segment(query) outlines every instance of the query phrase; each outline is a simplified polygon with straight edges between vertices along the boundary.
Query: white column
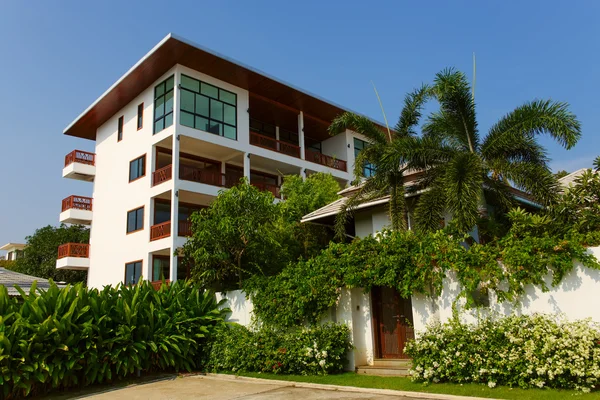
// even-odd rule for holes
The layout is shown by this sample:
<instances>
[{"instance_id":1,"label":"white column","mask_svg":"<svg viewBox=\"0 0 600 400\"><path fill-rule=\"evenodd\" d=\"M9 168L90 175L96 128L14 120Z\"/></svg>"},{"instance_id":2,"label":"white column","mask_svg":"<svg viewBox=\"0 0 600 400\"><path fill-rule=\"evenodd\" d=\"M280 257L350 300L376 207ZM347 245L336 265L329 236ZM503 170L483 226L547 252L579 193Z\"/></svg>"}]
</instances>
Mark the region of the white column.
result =
<instances>
[{"instance_id":1,"label":"white column","mask_svg":"<svg viewBox=\"0 0 600 400\"><path fill-rule=\"evenodd\" d=\"M280 130L279 126L276 126L275 128L276 140L280 140Z\"/></svg>"},{"instance_id":2,"label":"white column","mask_svg":"<svg viewBox=\"0 0 600 400\"><path fill-rule=\"evenodd\" d=\"M171 259L170 266L170 279L175 280L177 273L177 258L174 254L177 249L175 244L178 237L178 222L179 218L178 213L179 197L179 175L180 159L179 155L180 151L180 142L178 134L176 132L173 136L172 147L172 170L173 176L172 180L171 203L171 234L170 238L172 245L170 249L170 255Z\"/></svg>"},{"instance_id":3,"label":"white column","mask_svg":"<svg viewBox=\"0 0 600 400\"><path fill-rule=\"evenodd\" d=\"M304 123L303 112L301 111L298 117L298 132L300 151L300 156L303 161L305 158L305 153L304 132Z\"/></svg>"},{"instance_id":4,"label":"white column","mask_svg":"<svg viewBox=\"0 0 600 400\"><path fill-rule=\"evenodd\" d=\"M244 177L247 178L248 182L250 182L250 153L244 153L244 160L243 164L244 168Z\"/></svg>"},{"instance_id":5,"label":"white column","mask_svg":"<svg viewBox=\"0 0 600 400\"><path fill-rule=\"evenodd\" d=\"M226 170L226 163L225 161L221 161L221 181L222 185L225 185L226 183L226 176L225 178Z\"/></svg>"},{"instance_id":6,"label":"white column","mask_svg":"<svg viewBox=\"0 0 600 400\"><path fill-rule=\"evenodd\" d=\"M306 180L306 170L305 168L301 168L300 171L300 175L304 181L305 178Z\"/></svg>"}]
</instances>

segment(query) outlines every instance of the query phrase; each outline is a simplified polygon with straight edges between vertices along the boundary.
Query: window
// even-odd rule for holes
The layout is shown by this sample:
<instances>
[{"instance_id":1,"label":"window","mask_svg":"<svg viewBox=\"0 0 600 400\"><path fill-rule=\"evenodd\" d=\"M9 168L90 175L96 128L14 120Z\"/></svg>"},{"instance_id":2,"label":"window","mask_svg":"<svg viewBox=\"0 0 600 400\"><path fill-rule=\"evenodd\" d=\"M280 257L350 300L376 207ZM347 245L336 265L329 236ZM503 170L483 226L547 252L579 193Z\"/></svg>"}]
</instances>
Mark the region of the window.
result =
<instances>
[{"instance_id":1,"label":"window","mask_svg":"<svg viewBox=\"0 0 600 400\"><path fill-rule=\"evenodd\" d=\"M155 134L172 125L173 121L173 105L174 83L174 76L172 76L155 87L154 96L154 125L153 132Z\"/></svg>"},{"instance_id":2,"label":"window","mask_svg":"<svg viewBox=\"0 0 600 400\"><path fill-rule=\"evenodd\" d=\"M144 207L141 207L136 209L132 210L127 213L127 233L135 232L143 229Z\"/></svg>"},{"instance_id":3,"label":"window","mask_svg":"<svg viewBox=\"0 0 600 400\"><path fill-rule=\"evenodd\" d=\"M132 285L138 283L142 275L142 260L129 263L125 264L125 285Z\"/></svg>"},{"instance_id":4,"label":"window","mask_svg":"<svg viewBox=\"0 0 600 400\"><path fill-rule=\"evenodd\" d=\"M182 74L181 79L180 105L181 109L180 123L185 126L195 128L231 139L237 140L237 110L236 106L237 96L236 94L198 80L194 79Z\"/></svg>"},{"instance_id":5,"label":"window","mask_svg":"<svg viewBox=\"0 0 600 400\"><path fill-rule=\"evenodd\" d=\"M153 264L152 277L152 281L156 281L169 280L170 278L170 257L166 256L153 256Z\"/></svg>"},{"instance_id":6,"label":"window","mask_svg":"<svg viewBox=\"0 0 600 400\"><path fill-rule=\"evenodd\" d=\"M124 118L122 115L118 120L118 141L121 141L123 138L123 130Z\"/></svg>"},{"instance_id":7,"label":"window","mask_svg":"<svg viewBox=\"0 0 600 400\"><path fill-rule=\"evenodd\" d=\"M146 156L144 155L130 162L129 173L129 182L131 182L145 176L145 172Z\"/></svg>"},{"instance_id":8,"label":"window","mask_svg":"<svg viewBox=\"0 0 600 400\"><path fill-rule=\"evenodd\" d=\"M156 225L167 222L171 220L171 205L169 200L156 199L154 207L154 220L153 224Z\"/></svg>"},{"instance_id":9,"label":"window","mask_svg":"<svg viewBox=\"0 0 600 400\"><path fill-rule=\"evenodd\" d=\"M359 153L367 147L368 147L368 143L362 140L355 138L354 139L354 153L355 157L357 157ZM370 177L374 175L375 173L375 166L370 163L366 163L363 168L363 173L365 177Z\"/></svg>"},{"instance_id":10,"label":"window","mask_svg":"<svg viewBox=\"0 0 600 400\"><path fill-rule=\"evenodd\" d=\"M269 137L276 138L276 127L273 125L265 123L255 119L250 119L250 130L259 134Z\"/></svg>"},{"instance_id":11,"label":"window","mask_svg":"<svg viewBox=\"0 0 600 400\"><path fill-rule=\"evenodd\" d=\"M144 103L140 103L142 104L138 105L137 114L137 130L138 130L142 129L143 125L143 119Z\"/></svg>"}]
</instances>

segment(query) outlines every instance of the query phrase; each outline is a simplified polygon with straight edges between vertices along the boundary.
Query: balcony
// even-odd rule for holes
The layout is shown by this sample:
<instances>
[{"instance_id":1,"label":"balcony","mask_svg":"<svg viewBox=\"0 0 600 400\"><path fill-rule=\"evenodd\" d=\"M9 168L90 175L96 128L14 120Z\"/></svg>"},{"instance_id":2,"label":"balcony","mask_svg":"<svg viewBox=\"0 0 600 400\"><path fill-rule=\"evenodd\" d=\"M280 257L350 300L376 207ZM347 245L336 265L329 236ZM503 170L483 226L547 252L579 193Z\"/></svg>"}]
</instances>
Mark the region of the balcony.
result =
<instances>
[{"instance_id":1,"label":"balcony","mask_svg":"<svg viewBox=\"0 0 600 400\"><path fill-rule=\"evenodd\" d=\"M160 240L161 239L165 238L170 237L171 233L171 223L172 222L169 221L151 226L150 233L150 241Z\"/></svg>"},{"instance_id":2,"label":"balcony","mask_svg":"<svg viewBox=\"0 0 600 400\"><path fill-rule=\"evenodd\" d=\"M251 182L251 185L257 188L261 191L265 192L267 191L272 193L275 198L281 198L280 188L281 187L276 185L263 182Z\"/></svg>"},{"instance_id":3,"label":"balcony","mask_svg":"<svg viewBox=\"0 0 600 400\"><path fill-rule=\"evenodd\" d=\"M77 196L72 195L66 198L62 202L62 210L59 219L61 223L88 225L92 223L92 211L93 199L89 197Z\"/></svg>"},{"instance_id":4,"label":"balcony","mask_svg":"<svg viewBox=\"0 0 600 400\"><path fill-rule=\"evenodd\" d=\"M308 161L339 170L347 173L347 162L327 155L321 154L320 152L308 149L305 149L305 157L306 161Z\"/></svg>"},{"instance_id":5,"label":"balcony","mask_svg":"<svg viewBox=\"0 0 600 400\"><path fill-rule=\"evenodd\" d=\"M95 155L96 154L79 150L75 150L65 156L65 161L63 171L63 177L73 179L91 182L94 180L96 168L95 165Z\"/></svg>"},{"instance_id":6,"label":"balcony","mask_svg":"<svg viewBox=\"0 0 600 400\"><path fill-rule=\"evenodd\" d=\"M56 269L75 270L88 270L90 261L89 257L90 245L82 243L67 243L58 247L58 255L56 263Z\"/></svg>"},{"instance_id":7,"label":"balcony","mask_svg":"<svg viewBox=\"0 0 600 400\"><path fill-rule=\"evenodd\" d=\"M290 156L297 158L300 158L300 147L296 145L279 140L253 132L250 132L250 144L256 146L281 153Z\"/></svg>"},{"instance_id":8,"label":"balcony","mask_svg":"<svg viewBox=\"0 0 600 400\"><path fill-rule=\"evenodd\" d=\"M156 186L172 179L172 164L170 164L153 172L152 181L152 186Z\"/></svg>"}]
</instances>

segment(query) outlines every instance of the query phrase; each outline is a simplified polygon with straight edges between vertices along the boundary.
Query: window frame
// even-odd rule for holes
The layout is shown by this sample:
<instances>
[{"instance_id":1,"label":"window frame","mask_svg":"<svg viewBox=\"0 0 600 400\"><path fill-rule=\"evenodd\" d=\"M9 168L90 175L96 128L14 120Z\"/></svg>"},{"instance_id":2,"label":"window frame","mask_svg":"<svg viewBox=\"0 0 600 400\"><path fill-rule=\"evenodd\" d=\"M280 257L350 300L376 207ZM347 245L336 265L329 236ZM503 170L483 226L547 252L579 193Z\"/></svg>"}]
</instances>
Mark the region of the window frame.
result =
<instances>
[{"instance_id":1,"label":"window frame","mask_svg":"<svg viewBox=\"0 0 600 400\"><path fill-rule=\"evenodd\" d=\"M117 137L117 141L119 142L123 140L124 122L124 115L121 115L118 119Z\"/></svg>"},{"instance_id":2,"label":"window frame","mask_svg":"<svg viewBox=\"0 0 600 400\"><path fill-rule=\"evenodd\" d=\"M353 137L353 144L355 161L356 163L356 158L360 152L366 148L369 144L367 141L360 139L356 137ZM363 176L366 178L373 177L376 172L376 171L375 167L370 163L365 164L367 165L363 165ZM357 142L363 143L362 144L362 148L360 149L359 150L356 146ZM369 170L369 174L365 173Z\"/></svg>"},{"instance_id":3,"label":"window frame","mask_svg":"<svg viewBox=\"0 0 600 400\"><path fill-rule=\"evenodd\" d=\"M182 73L180 81L178 85L180 98L179 101L179 124L186 127L199 130L232 140L238 141L238 111L237 104L238 94L229 90L222 88L218 86L190 76ZM196 127L196 118L201 118L207 120L209 124L221 124L223 128L221 133L216 133ZM208 99L208 114L207 116L196 113L196 103L197 95ZM193 94L193 113L182 108L183 103L181 100L181 93L186 92ZM234 125L225 121L225 105L234 108L234 114L235 120ZM221 120L215 119L212 115L213 102L221 103L221 108L223 116ZM185 78L198 82L198 92L183 86L181 82ZM202 84L208 85L217 89L217 98L213 97L202 92ZM221 100L221 91L235 96L234 104ZM182 123L182 118L184 114L191 115L194 119L193 127ZM225 126L235 129L235 138L230 138L225 135Z\"/></svg>"},{"instance_id":4,"label":"window frame","mask_svg":"<svg viewBox=\"0 0 600 400\"><path fill-rule=\"evenodd\" d=\"M140 279L139 278L143 277L143 260L141 259L125 263L124 274L124 279L123 281L126 286L134 285L138 283ZM136 282L132 284L133 283L127 283L127 268L130 264L134 266L134 276L135 274L135 264L139 263L140 265L140 274Z\"/></svg>"},{"instance_id":5,"label":"window frame","mask_svg":"<svg viewBox=\"0 0 600 400\"><path fill-rule=\"evenodd\" d=\"M146 176L147 167L146 162L147 162L146 155L148 154L144 154L130 161L129 166L129 172L128 170L129 176L129 183L131 183L140 179ZM131 167L132 163L141 159L143 158L144 159L143 164L143 173L142 175L138 175L135 179L131 179Z\"/></svg>"},{"instance_id":6,"label":"window frame","mask_svg":"<svg viewBox=\"0 0 600 400\"><path fill-rule=\"evenodd\" d=\"M153 135L156 134L173 125L174 120L175 116L175 101L175 75L173 74L165 79L154 87L154 92L153 94L154 102L152 119L153 123ZM166 97L171 91L173 94L172 98L173 100L173 107L171 111L167 113L163 113L163 115L157 118L156 115L156 108L157 100L161 99ZM172 115L171 122L168 126L163 122L163 126L161 130L156 131L156 123L160 120L165 120L168 115ZM164 91L160 96L156 96L157 90L161 85L164 86ZM167 82L171 79L173 79L173 87L168 90L166 89ZM163 105L167 104L163 101Z\"/></svg>"},{"instance_id":7,"label":"window frame","mask_svg":"<svg viewBox=\"0 0 600 400\"><path fill-rule=\"evenodd\" d=\"M156 279L154 275L155 270L155 260L168 260L169 272L169 277L163 277L165 281L171 281L170 274L170 269L171 259L169 256L159 255L153 255L152 258L151 278L150 282L162 282L163 278L162 280L160 277Z\"/></svg>"},{"instance_id":8,"label":"window frame","mask_svg":"<svg viewBox=\"0 0 600 400\"><path fill-rule=\"evenodd\" d=\"M128 211L127 210L126 219L126 234L128 235L137 232L142 231L144 228L145 206L140 206L142 207L137 207ZM141 228L130 231L128 231L129 227L129 214L133 212L136 212L136 227L137 225L137 212L141 209L142 211Z\"/></svg>"},{"instance_id":9,"label":"window frame","mask_svg":"<svg viewBox=\"0 0 600 400\"><path fill-rule=\"evenodd\" d=\"M137 129L138 131L142 129L143 128L143 124L144 106L144 102L142 102L142 103L138 105L137 112Z\"/></svg>"}]
</instances>

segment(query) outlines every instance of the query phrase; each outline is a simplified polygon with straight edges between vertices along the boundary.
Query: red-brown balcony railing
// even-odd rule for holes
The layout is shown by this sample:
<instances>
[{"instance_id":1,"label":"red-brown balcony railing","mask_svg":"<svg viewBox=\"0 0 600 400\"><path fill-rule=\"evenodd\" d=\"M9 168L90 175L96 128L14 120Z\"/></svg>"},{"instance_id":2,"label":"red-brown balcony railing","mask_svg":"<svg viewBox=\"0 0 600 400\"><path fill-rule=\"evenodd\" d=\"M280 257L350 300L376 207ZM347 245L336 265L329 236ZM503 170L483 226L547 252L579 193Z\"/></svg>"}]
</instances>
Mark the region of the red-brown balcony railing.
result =
<instances>
[{"instance_id":1,"label":"red-brown balcony railing","mask_svg":"<svg viewBox=\"0 0 600 400\"><path fill-rule=\"evenodd\" d=\"M224 187L229 188L235 186L240 183L240 179L243 177L243 173L240 171L235 170L226 171L224 175Z\"/></svg>"},{"instance_id":2,"label":"red-brown balcony railing","mask_svg":"<svg viewBox=\"0 0 600 400\"><path fill-rule=\"evenodd\" d=\"M95 165L95 154L93 153L83 151L79 150L75 150L65 156L65 167L75 162L85 164L91 165Z\"/></svg>"},{"instance_id":3,"label":"red-brown balcony railing","mask_svg":"<svg viewBox=\"0 0 600 400\"><path fill-rule=\"evenodd\" d=\"M308 149L305 149L305 160L312 162L342 171L347 172L347 165L346 161L342 160L326 155L320 153L316 151Z\"/></svg>"},{"instance_id":4,"label":"red-brown balcony railing","mask_svg":"<svg viewBox=\"0 0 600 400\"><path fill-rule=\"evenodd\" d=\"M276 185L262 182L253 182L250 184L256 187L261 191L268 191L272 193L276 198L280 198L280 187Z\"/></svg>"},{"instance_id":5,"label":"red-brown balcony railing","mask_svg":"<svg viewBox=\"0 0 600 400\"><path fill-rule=\"evenodd\" d=\"M160 281L152 281L151 284L155 290L159 290L163 284L168 286L170 284L170 280L166 280L162 281L162 280Z\"/></svg>"},{"instance_id":6,"label":"red-brown balcony railing","mask_svg":"<svg viewBox=\"0 0 600 400\"><path fill-rule=\"evenodd\" d=\"M250 144L271 150L294 157L300 158L300 147L296 145L282 141L266 136L254 132L250 132Z\"/></svg>"},{"instance_id":7,"label":"red-brown balcony railing","mask_svg":"<svg viewBox=\"0 0 600 400\"><path fill-rule=\"evenodd\" d=\"M62 200L62 212L66 211L70 209L78 209L83 210L92 211L93 199L89 197L77 196L72 195Z\"/></svg>"},{"instance_id":8,"label":"red-brown balcony railing","mask_svg":"<svg viewBox=\"0 0 600 400\"><path fill-rule=\"evenodd\" d=\"M178 236L183 237L188 237L192 235L192 222L188 220L182 220L178 221Z\"/></svg>"},{"instance_id":9,"label":"red-brown balcony railing","mask_svg":"<svg viewBox=\"0 0 600 400\"><path fill-rule=\"evenodd\" d=\"M180 179L185 180L217 186L223 186L223 174L219 171L212 169L202 169L182 164L181 163L179 175Z\"/></svg>"},{"instance_id":10,"label":"red-brown balcony railing","mask_svg":"<svg viewBox=\"0 0 600 400\"><path fill-rule=\"evenodd\" d=\"M89 258L89 251L90 245L81 243L66 243L58 247L58 259L68 257L85 258Z\"/></svg>"},{"instance_id":11,"label":"red-brown balcony railing","mask_svg":"<svg viewBox=\"0 0 600 400\"><path fill-rule=\"evenodd\" d=\"M150 230L150 239L151 241L158 240L164 238L169 237L171 232L171 223L172 222L168 221L163 223L157 224L152 226Z\"/></svg>"},{"instance_id":12,"label":"red-brown balcony railing","mask_svg":"<svg viewBox=\"0 0 600 400\"><path fill-rule=\"evenodd\" d=\"M168 181L172 179L172 164L171 164L164 167L153 172L153 186L155 186L164 182Z\"/></svg>"}]
</instances>

